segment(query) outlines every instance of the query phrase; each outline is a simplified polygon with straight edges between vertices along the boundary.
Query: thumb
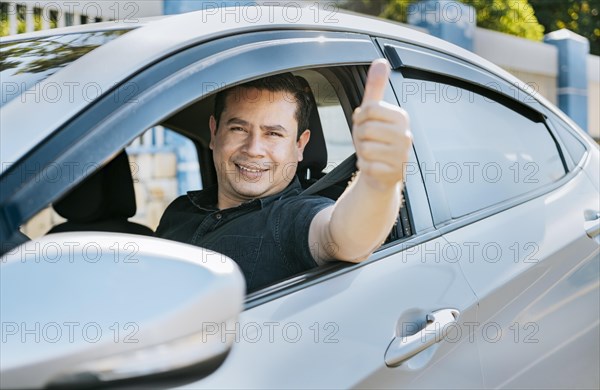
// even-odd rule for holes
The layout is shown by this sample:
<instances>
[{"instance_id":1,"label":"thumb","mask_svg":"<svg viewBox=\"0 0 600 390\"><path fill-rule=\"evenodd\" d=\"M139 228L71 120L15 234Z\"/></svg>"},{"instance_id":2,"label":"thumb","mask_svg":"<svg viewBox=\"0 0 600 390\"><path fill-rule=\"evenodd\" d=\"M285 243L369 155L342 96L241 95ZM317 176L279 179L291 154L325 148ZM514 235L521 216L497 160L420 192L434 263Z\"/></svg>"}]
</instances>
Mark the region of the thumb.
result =
<instances>
[{"instance_id":1,"label":"thumb","mask_svg":"<svg viewBox=\"0 0 600 390\"><path fill-rule=\"evenodd\" d=\"M387 85L390 72L390 67L388 61L382 58L373 61L369 69L362 102L373 101L379 101L383 100L386 86Z\"/></svg>"}]
</instances>

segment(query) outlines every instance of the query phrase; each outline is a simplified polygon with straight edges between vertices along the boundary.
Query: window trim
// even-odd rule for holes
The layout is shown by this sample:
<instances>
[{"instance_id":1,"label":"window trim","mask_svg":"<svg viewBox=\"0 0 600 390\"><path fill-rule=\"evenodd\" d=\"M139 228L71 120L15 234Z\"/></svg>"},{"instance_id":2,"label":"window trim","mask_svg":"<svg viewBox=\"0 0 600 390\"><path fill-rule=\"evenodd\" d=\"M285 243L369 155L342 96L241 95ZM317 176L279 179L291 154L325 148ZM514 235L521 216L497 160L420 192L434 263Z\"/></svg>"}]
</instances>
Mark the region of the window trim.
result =
<instances>
[{"instance_id":1,"label":"window trim","mask_svg":"<svg viewBox=\"0 0 600 390\"><path fill-rule=\"evenodd\" d=\"M559 144L566 162L568 170L572 171L583 164L581 163L586 160L586 158L589 153L589 144L582 140L580 136L570 125L549 109L545 108L547 120L547 125L554 134L556 139ZM584 152L580 159L576 161L574 157L569 150L560 134L562 127L566 133L568 133L580 142L584 149Z\"/></svg>"},{"instance_id":2,"label":"window trim","mask_svg":"<svg viewBox=\"0 0 600 390\"><path fill-rule=\"evenodd\" d=\"M482 68L464 61L430 49L418 48L408 44L386 39L378 38L377 42L390 62L393 70L406 71L425 71L431 74L449 78L481 88L501 97L501 100L506 102L513 101L536 112L543 117L543 105L535 98L534 94L523 89L526 84L514 85ZM516 90L516 94L511 92Z\"/></svg>"}]
</instances>

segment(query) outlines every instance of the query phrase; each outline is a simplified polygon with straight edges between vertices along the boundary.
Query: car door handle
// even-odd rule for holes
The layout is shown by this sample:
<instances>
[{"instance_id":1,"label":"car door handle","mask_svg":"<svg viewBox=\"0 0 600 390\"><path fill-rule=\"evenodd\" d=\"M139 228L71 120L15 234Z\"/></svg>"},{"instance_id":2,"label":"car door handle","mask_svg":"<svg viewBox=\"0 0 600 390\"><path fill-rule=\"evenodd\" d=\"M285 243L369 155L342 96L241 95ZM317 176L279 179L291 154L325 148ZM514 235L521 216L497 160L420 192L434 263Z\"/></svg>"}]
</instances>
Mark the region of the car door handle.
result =
<instances>
[{"instance_id":1,"label":"car door handle","mask_svg":"<svg viewBox=\"0 0 600 390\"><path fill-rule=\"evenodd\" d=\"M586 233L590 238L594 238L600 235L600 212L595 211L595 215L592 214L591 218L590 218L584 222L584 226Z\"/></svg>"},{"instance_id":2,"label":"car door handle","mask_svg":"<svg viewBox=\"0 0 600 390\"><path fill-rule=\"evenodd\" d=\"M444 339L448 331L449 325L455 323L460 313L455 309L441 309L426 315L426 325L422 330L415 334L408 336L399 336L394 339L389 346L385 354L385 361L387 366L394 367L409 359L424 350L430 347Z\"/></svg>"}]
</instances>

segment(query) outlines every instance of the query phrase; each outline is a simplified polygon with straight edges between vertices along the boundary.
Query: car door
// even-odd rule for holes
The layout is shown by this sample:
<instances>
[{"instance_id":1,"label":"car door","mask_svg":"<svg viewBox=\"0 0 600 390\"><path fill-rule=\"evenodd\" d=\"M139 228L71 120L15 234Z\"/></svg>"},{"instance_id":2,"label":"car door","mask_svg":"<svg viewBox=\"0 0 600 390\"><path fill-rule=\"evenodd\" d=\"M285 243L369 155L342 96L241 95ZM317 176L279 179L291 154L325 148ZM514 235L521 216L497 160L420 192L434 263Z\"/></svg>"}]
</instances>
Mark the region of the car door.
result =
<instances>
[{"instance_id":1,"label":"car door","mask_svg":"<svg viewBox=\"0 0 600 390\"><path fill-rule=\"evenodd\" d=\"M294 387L308 388L399 387L480 388L483 383L479 357L469 324L475 321L476 298L441 234L434 229L427 196L416 159L412 156L406 187L406 200L413 234L401 240L386 244L367 261L356 265L337 264L300 275L248 296L245 309L236 324L208 337L233 338L234 343L228 358L216 372L200 381L190 384L190 388L271 388ZM271 31L245 34L213 41L178 53L142 72L126 82L137 87L131 104L123 104L117 90L101 99L58 131L51 141L30 154L23 164L59 164L76 159L80 164L104 162L144 130L220 88L264 75L293 70L339 66L357 66L363 75L354 82L359 90L363 88L366 66L382 54L367 35L334 32ZM70 180L44 183L44 191L33 181L21 183L11 196L13 214L25 219L82 180L86 173L78 172ZM388 88L385 101L397 105L392 89Z\"/></svg>"},{"instance_id":2,"label":"car door","mask_svg":"<svg viewBox=\"0 0 600 390\"><path fill-rule=\"evenodd\" d=\"M567 129L565 136L559 137L545 115L550 112L533 97L516 86L473 66L439 53L416 50L400 43L382 40L381 44L396 69L393 76L394 89L401 92L401 104L411 115L416 147L430 200L435 224L444 234L479 302L475 335L481 356L485 386L490 388L597 387L599 356L599 254L598 242L586 234L586 221L598 211L598 191L585 173L589 158L584 142ZM576 157L565 147L568 141Z\"/></svg>"}]
</instances>

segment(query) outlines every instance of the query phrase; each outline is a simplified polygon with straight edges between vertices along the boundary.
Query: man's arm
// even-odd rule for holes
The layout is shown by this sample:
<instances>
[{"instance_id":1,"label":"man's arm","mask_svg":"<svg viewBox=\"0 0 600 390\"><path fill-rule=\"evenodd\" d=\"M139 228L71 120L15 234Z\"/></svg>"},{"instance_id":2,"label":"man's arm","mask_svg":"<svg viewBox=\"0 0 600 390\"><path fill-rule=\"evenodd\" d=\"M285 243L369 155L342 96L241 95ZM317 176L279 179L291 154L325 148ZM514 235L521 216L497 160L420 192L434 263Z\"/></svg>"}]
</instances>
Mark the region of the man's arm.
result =
<instances>
[{"instance_id":1,"label":"man's arm","mask_svg":"<svg viewBox=\"0 0 600 390\"><path fill-rule=\"evenodd\" d=\"M370 66L363 100L361 106L355 110L353 117L353 136L357 157L358 174L353 181L333 206L319 212L312 221L309 232L309 244L318 243L320 245L311 245L311 253L318 263L331 259L358 262L364 260L384 242L398 216L405 168L412 142L412 136L409 129L409 118L405 111L382 101L390 72L388 63L384 60L377 60Z\"/></svg>"}]
</instances>

